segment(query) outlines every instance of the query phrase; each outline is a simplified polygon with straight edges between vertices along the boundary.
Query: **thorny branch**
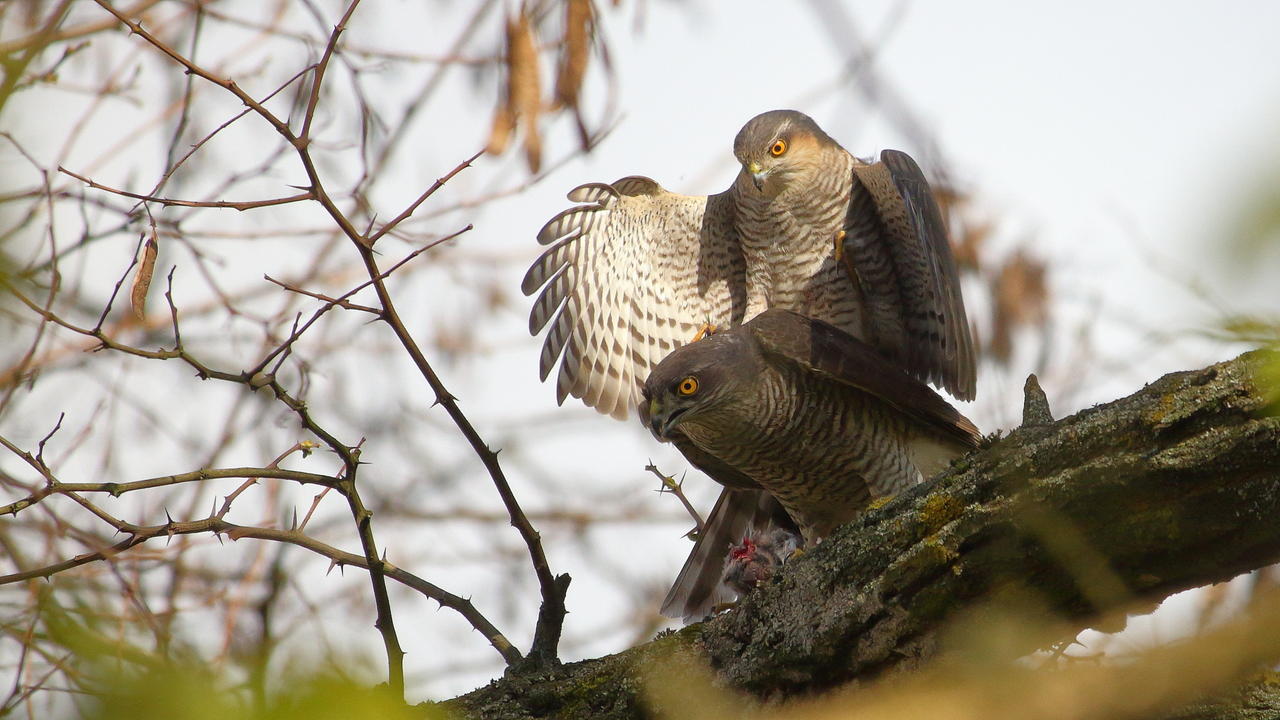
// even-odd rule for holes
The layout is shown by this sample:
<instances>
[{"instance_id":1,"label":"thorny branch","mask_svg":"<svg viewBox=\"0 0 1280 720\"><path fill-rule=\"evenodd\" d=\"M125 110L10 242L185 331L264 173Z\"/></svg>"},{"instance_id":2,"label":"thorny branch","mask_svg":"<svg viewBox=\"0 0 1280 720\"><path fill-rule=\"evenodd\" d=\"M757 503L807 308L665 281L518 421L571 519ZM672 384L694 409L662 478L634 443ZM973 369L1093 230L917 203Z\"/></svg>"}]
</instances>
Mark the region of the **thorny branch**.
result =
<instances>
[{"instance_id":1,"label":"thorny branch","mask_svg":"<svg viewBox=\"0 0 1280 720\"><path fill-rule=\"evenodd\" d=\"M656 476L662 484L658 492L669 493L676 497L695 523L693 533L701 533L704 523L703 519L696 509L688 499L683 490L682 483L675 480L674 476L669 476L661 472L651 461L644 469Z\"/></svg>"},{"instance_id":2,"label":"thorny branch","mask_svg":"<svg viewBox=\"0 0 1280 720\"><path fill-rule=\"evenodd\" d=\"M26 213L0 231L0 241L30 229L46 211L50 253L12 273L0 254L0 288L15 301L0 309L39 329L21 361L0 372L4 393L0 414L13 396L28 388L43 390L42 374L112 367L91 360L98 351L151 360L176 360L201 378L243 388L226 407L211 407L213 413L227 412L221 427L202 425L199 440L181 436L185 429L166 426L168 418L131 374L134 363L120 362L121 376L100 375L105 390L88 416L74 410L29 453L18 436L0 437L0 447L37 474L33 482L0 471L0 484L18 493L0 508L0 517L22 515L23 523L0 528L0 552L8 553L17 572L2 579L14 583L21 577L43 577L89 563L100 563L106 573L75 573L118 589L125 613L143 621L162 657L170 652L171 624L191 594L190 584L209 581L205 568L183 557L191 536L207 533L236 537L254 537L307 547L340 564L368 569L393 692L403 692L403 666L384 576L407 585L457 611L490 640L510 665L523 657L469 602L393 566L375 543L370 512L357 490L370 487L357 479L364 439L350 443L307 404L315 357L305 355L319 340L322 348L338 323L319 323L335 307L373 315L386 322L491 477L504 504L507 521L518 530L539 581L542 605L529 659L535 665L555 663L569 576L552 574L540 536L521 507L493 450L470 422L406 328L386 286L387 278L423 253L471 229L469 224L451 235L415 235L405 221L427 216L427 201L478 157L478 153L456 164L383 224L368 197L416 114L452 64L502 65L501 52L468 59L462 54L485 29L485 17L505 8L491 0L480 5L459 34L447 58L428 59L417 54L355 48L355 55L379 62L440 62L407 107L400 122L385 123L360 82L360 74L372 71L368 62L352 62L344 31L360 4L351 0L330 32L320 6L306 4L328 40L317 44L317 35L294 32L272 22L245 21L200 5L95 1L110 17L93 17L94 5L85 8L64 0L26 18L32 33L4 43L6 83L55 85L57 90L92 94L54 162L39 162L17 146L42 176L41 186L0 194L0 203L26 202ZM96 478L143 478L108 482L61 482L52 471L83 448L95 448L102 436L92 429L101 418L116 433L119 405L201 455L188 466L202 469L155 477L152 470L120 476L113 473L112 453L125 454L119 445L103 450L103 469ZM331 475L278 468L279 458L265 467L237 467L245 461L223 457L248 438L242 428L279 421L279 406L342 462ZM225 256L195 239L270 240L298 238L320 240L304 259L305 268L266 278L289 293L262 284L234 291L220 272ZM206 19L257 30L252 42L278 38L300 39L309 59L254 91L250 84L280 70L262 65L236 70L239 54L214 61L204 36L217 24ZM348 187L325 181L330 163L349 147L349 137L322 131L331 117L347 118L324 107L337 77L350 79L361 124L359 147L363 174ZM214 139L255 129L241 120L247 115L257 116L275 131L265 136L271 147L248 168L236 168L212 183L192 158L209 156ZM236 526L226 522L233 503L254 487L266 496L265 516L280 512L280 492L296 484L321 486L302 522L282 520L288 530L272 530L270 519ZM85 282L64 288L58 263L64 258L82 261L106 239L135 236L149 254L120 271L95 267L88 273L103 289L86 290ZM318 544L303 533L324 496L341 492L356 524L363 554L351 554ZM107 31L116 26L144 42L129 42L120 31L100 77L84 85L70 73L87 43L65 47L59 58L37 70L24 70L56 43ZM71 149L87 137L101 106L119 100L155 114L137 131L96 148L90 161ZM101 168L133 154L138 139L161 134L163 170L139 190L133 181L110 181ZM238 626L232 615L251 605L266 555L261 552L221 601L209 600L205 606L227 608L225 650ZM230 342L217 345L219 353L246 340L257 344L246 363L230 365L200 351L201 320L224 323ZM245 181L277 175L292 154L307 177L293 186L298 192L263 192L243 201L228 200ZM285 218L279 228L240 229L205 224L209 209L272 210L252 217ZM165 507L166 524L128 523L106 500L127 495ZM174 283L174 255L191 258L212 297L189 304ZM129 537L112 544L61 516L68 502ZM147 313L145 299L158 261L170 265L165 296L169 311ZM421 245L393 264L371 250L386 234ZM355 247L367 278L352 277L352 262L333 269L334 251L344 238ZM204 113L206 84L216 88L208 95L234 97L239 105L216 120ZM43 533L47 548L37 561L11 536L8 530ZM162 558L165 588L153 595L141 587L144 565ZM84 676L35 646L34 655L73 683ZM68 243L54 230L54 217L79 219L83 231ZM174 81L165 98L154 104L153 64ZM329 222L292 223L310 200L323 209ZM197 508L224 479L240 481L208 510ZM163 555L139 548L148 538L176 538ZM540 17L558 6L550 1L520 8L521 16ZM134 313L122 319L115 305L121 296L132 299ZM585 53L594 38L585 35L569 40L564 42ZM372 286L378 302L354 302L353 297ZM262 300L282 297L280 310L261 312ZM534 516L557 522L575 522L553 511ZM273 603L283 582L277 578L265 603ZM4 707L27 696L17 685ZM556 52L560 44L539 42L538 52ZM300 308L303 296L318 300L319 308ZM542 179L544 170L504 194ZM262 651L271 652L264 620ZM570 91L575 109L580 76ZM203 187L199 194L181 189L186 184ZM88 187L64 179L54 186L60 172ZM478 204L463 198L453 209ZM325 517L314 524L324 529L333 519ZM79 548L63 549L62 541L82 544ZM176 296L184 299L181 325ZM139 63L151 54L158 62ZM11 96L0 92L0 105Z\"/></svg>"},{"instance_id":3,"label":"thorny branch","mask_svg":"<svg viewBox=\"0 0 1280 720\"><path fill-rule=\"evenodd\" d=\"M320 542L297 529L289 530L239 525L222 519L230 508L228 503L211 516L195 521L171 521L158 525L138 525L118 519L82 497L79 493L100 492L115 496L124 492L180 482L232 477L270 477L333 486L336 482L334 478L268 468L238 468L197 472L129 483L63 483L53 480L50 492L34 494L26 500L0 509L0 514L15 513L39 502L50 494L66 495L84 506L115 530L129 536L115 544L56 563L16 573L0 576L0 586L35 578L47 578L75 567L109 558L152 539L195 534L225 535L231 539L252 538L285 543L301 547L330 559L335 567L345 565L368 569L367 559ZM387 576L461 614L484 635L509 664L521 660L520 652L469 601L384 560ZM0 444L25 457L30 455L14 448L8 440L0 437Z\"/></svg>"},{"instance_id":4,"label":"thorny branch","mask_svg":"<svg viewBox=\"0 0 1280 720\"><path fill-rule=\"evenodd\" d=\"M330 35L321 63L315 67L310 98L301 136L295 136L287 125L236 85L234 81L217 78L164 43L102 0L98 0L99 5L114 15L132 31L192 73L227 90L266 121L294 147L311 183L309 193L320 203L348 237L359 243L359 233L327 194L308 150L310 143L308 135L319 94L324 71L347 22L359 4L359 0L351 2ZM370 574L377 616L375 625L383 637L388 665L389 684L396 697L404 697L403 653L396 632L384 575L383 566L373 533L371 513L366 509L356 489L356 481L359 463L359 451L344 445L331 437L317 433L343 460L345 472L340 488L348 503L359 534ZM301 416L307 415L300 406L285 402ZM304 422L313 426L308 417ZM273 378L270 383L279 387Z\"/></svg>"},{"instance_id":5,"label":"thorny branch","mask_svg":"<svg viewBox=\"0 0 1280 720\"><path fill-rule=\"evenodd\" d=\"M242 202L184 200L130 192L99 183L84 175L62 170L93 188L145 202L184 207L246 210L315 199L356 247L365 266L371 284L377 293L380 309L350 304L349 299L359 288L336 299L309 293L325 303L306 324L296 325L290 334L251 371L237 373L217 370L190 354L182 345L171 291L168 295L173 323L174 345L168 349L149 350L121 343L103 331L101 322L91 329L77 326L31 300L14 287L18 300L46 321L98 341L99 347L150 359L177 359L195 369L199 377L240 384L254 390L267 390L343 461L344 469L338 478L319 483L339 490L347 500L356 521L365 555L362 566L369 570L378 614L377 626L382 633L388 659L390 683L394 692L403 693L402 656L383 577L391 566L379 556L370 517L355 487L360 451L329 434L311 416L305 405L265 369L274 360L283 361L292 345L320 316L334 307L376 312L391 328L452 419L489 472L516 527L527 545L542 592L543 606L531 656L539 662L554 662L563 615L568 576L555 577L550 571L540 538L518 503L493 450L489 448L461 410L403 324L383 281L392 271L427 248L422 248L387 272L380 271L370 248L376 240L394 229L449 180L471 164L476 155L460 163L371 236L362 234L330 196L310 153L312 125L326 69L338 50L338 40L359 2L351 2L330 35L321 58L310 68L312 76L299 134L231 79L215 75L173 48L105 0L97 2L127 28L190 73L233 94L249 111L263 119L294 148L309 181L303 193L274 199ZM53 493L84 503L79 493L100 490L92 483L69 486L51 483L5 509L13 514ZM123 492L196 480L216 470L119 484L103 491ZM495 642L509 662L519 657L512 647ZM230 124L226 122L200 141L200 145ZM490 639L496 635L477 624L472 616L463 612ZM278 477L302 481L300 476L286 477L283 473ZM458 603L441 602L453 608Z\"/></svg>"},{"instance_id":6,"label":"thorny branch","mask_svg":"<svg viewBox=\"0 0 1280 720\"><path fill-rule=\"evenodd\" d=\"M323 184L308 152L306 138L294 136L287 126L249 96L232 81L219 79L206 72L148 33L138 24L112 11L127 26L190 71L230 91L266 120L296 148L310 181L315 197L358 249L383 307L383 316L432 388L438 401L445 409L479 457L493 479L517 529L527 545L541 589L544 614L540 616L531 657L554 662L564 611L564 597L568 583L567 576L555 577L551 572L539 536L519 505L494 452L484 442L443 384L401 321L383 281L371 249L371 241L361 235L323 189ZM342 20L335 28L326 51L327 58L357 4L358 0L350 5ZM375 578L375 599L379 605L379 622L391 623L389 609L384 617L382 606L386 603L385 588L377 590L376 569L371 573ZM469 164L469 160L439 181L411 206L404 216L452 176ZM369 529L368 514L355 496L353 510L362 529ZM388 658L400 652L393 635L388 641ZM370 568L376 568L380 562L375 555L369 555ZM317 73L312 96L318 93L320 77ZM397 657L392 666L401 662ZM354 465L349 471L354 476ZM304 130L310 126L304 122Z\"/></svg>"},{"instance_id":7,"label":"thorny branch","mask_svg":"<svg viewBox=\"0 0 1280 720\"><path fill-rule=\"evenodd\" d=\"M104 185L84 176L59 166L58 171L84 182L93 188L134 199L166 205L186 207L225 208L243 211L257 208L288 204L314 199L311 193L301 193L285 197L251 201L196 201L167 198L135 193Z\"/></svg>"}]
</instances>

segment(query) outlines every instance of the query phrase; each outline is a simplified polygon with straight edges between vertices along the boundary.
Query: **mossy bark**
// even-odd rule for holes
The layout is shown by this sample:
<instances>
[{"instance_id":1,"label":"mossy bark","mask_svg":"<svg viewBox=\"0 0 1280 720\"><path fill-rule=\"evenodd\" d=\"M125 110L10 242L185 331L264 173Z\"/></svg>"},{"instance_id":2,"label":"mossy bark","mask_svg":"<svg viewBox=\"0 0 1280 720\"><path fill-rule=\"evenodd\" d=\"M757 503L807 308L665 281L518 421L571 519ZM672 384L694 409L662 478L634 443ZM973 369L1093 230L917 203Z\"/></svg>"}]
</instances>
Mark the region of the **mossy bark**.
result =
<instances>
[{"instance_id":1,"label":"mossy bark","mask_svg":"<svg viewBox=\"0 0 1280 720\"><path fill-rule=\"evenodd\" d=\"M1221 581L1280 560L1280 418L1266 416L1254 377L1260 358L1254 353L1201 370L1168 375L1126 398L1047 424L1025 426L954 463L945 474L867 513L791 563L773 584L752 594L729 613L621 654L505 678L445 704L462 715L490 719L540 717L645 718L639 688L646 664L656 657L700 659L712 666L724 684L763 699L792 697L909 670L936 656L945 630L963 611L1016 597L1021 608L1032 607L1061 634L1096 625L1104 615L1158 600L1180 590ZM1027 636L1022 644L1005 644L1010 657L1031 651L1051 638Z\"/></svg>"}]
</instances>

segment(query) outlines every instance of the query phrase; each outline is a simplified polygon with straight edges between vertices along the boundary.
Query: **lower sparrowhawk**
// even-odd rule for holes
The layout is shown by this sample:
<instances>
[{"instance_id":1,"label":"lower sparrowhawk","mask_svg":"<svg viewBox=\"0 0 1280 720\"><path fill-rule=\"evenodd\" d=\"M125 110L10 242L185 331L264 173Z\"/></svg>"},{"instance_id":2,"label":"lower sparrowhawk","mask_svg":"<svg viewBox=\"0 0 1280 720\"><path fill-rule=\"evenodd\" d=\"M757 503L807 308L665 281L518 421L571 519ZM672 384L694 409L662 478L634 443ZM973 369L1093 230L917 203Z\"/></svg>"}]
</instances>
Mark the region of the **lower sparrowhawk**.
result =
<instances>
[{"instance_id":1,"label":"lower sparrowhawk","mask_svg":"<svg viewBox=\"0 0 1280 720\"><path fill-rule=\"evenodd\" d=\"M898 493L944 467L952 458L977 445L977 428L935 392L894 365L867 344L826 323L783 310L770 310L741 325L679 348L660 363L646 381L641 416L658 439L675 443L688 459L728 488L711 517L664 607L665 613L694 618L709 610L730 544L747 534L762 535L779 522L761 490L780 504L810 546L862 511L873 499ZM733 507L749 507L744 514ZM728 502L735 495L744 501Z\"/></svg>"}]
</instances>

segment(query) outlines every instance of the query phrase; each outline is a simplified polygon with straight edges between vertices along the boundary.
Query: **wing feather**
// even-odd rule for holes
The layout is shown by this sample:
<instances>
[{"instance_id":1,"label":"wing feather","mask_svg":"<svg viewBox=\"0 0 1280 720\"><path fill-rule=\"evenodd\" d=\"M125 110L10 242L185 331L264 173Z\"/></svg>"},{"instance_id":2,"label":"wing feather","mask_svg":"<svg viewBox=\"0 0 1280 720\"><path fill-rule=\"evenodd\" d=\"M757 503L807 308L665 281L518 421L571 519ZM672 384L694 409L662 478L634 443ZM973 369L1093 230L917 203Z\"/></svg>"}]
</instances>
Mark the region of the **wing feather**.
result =
<instances>
[{"instance_id":1,"label":"wing feather","mask_svg":"<svg viewBox=\"0 0 1280 720\"><path fill-rule=\"evenodd\" d=\"M551 246L531 265L520 286L527 296L540 291L531 309L529 327L533 335L549 326L540 355L540 372L544 381L558 364L556 391L558 403L571 394L601 412L622 419L639 400L641 387L651 368L676 347L690 340L702 322L723 325L744 312L739 306L745 297L743 263L733 230L731 203L726 195L688 196L667 192L651 179L635 176L609 184L587 183L568 193L569 200L582 203L557 214L537 233L539 243Z\"/></svg>"},{"instance_id":2,"label":"wing feather","mask_svg":"<svg viewBox=\"0 0 1280 720\"><path fill-rule=\"evenodd\" d=\"M972 341L960 291L958 273L941 213L921 169L910 156L895 150L884 150L877 164L855 164L844 256L853 259L848 266L863 291L873 323L878 346L885 347L892 358L903 363L910 374L943 387L959 399L972 400L975 389L975 363Z\"/></svg>"},{"instance_id":3,"label":"wing feather","mask_svg":"<svg viewBox=\"0 0 1280 720\"><path fill-rule=\"evenodd\" d=\"M540 380L545 381L561 355L567 342L575 320L574 314L566 310L555 316L555 320L544 341L540 356Z\"/></svg>"},{"instance_id":4,"label":"wing feather","mask_svg":"<svg viewBox=\"0 0 1280 720\"><path fill-rule=\"evenodd\" d=\"M974 424L928 386L909 375L866 343L827 323L784 310L772 309L759 315L735 332L750 333L765 354L783 362L793 363L805 372L816 372L879 398L916 422L966 449L976 447L980 434Z\"/></svg>"},{"instance_id":5,"label":"wing feather","mask_svg":"<svg viewBox=\"0 0 1280 720\"><path fill-rule=\"evenodd\" d=\"M538 281L528 292L532 292L542 285L547 283L547 288L536 300L531 310L529 321L529 328L530 334L536 334L542 330L563 304L573 280L573 273L566 273L567 269L560 258L553 258L548 261L559 263L549 281L540 269Z\"/></svg>"}]
</instances>

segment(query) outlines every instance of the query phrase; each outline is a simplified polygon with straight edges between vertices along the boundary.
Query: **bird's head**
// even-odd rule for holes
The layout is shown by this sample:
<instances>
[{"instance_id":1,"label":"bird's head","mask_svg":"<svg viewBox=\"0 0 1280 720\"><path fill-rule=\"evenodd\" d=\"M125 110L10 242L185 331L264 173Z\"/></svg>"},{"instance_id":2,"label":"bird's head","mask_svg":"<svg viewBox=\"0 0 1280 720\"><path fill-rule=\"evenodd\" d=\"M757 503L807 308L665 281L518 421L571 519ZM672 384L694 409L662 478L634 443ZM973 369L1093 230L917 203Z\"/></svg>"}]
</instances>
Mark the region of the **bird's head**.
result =
<instances>
[{"instance_id":1,"label":"bird's head","mask_svg":"<svg viewBox=\"0 0 1280 720\"><path fill-rule=\"evenodd\" d=\"M775 197L786 189L792 180L822 166L821 162L823 151L838 146L808 115L792 110L774 110L757 115L744 126L735 138L734 153L743 168L738 178L769 198Z\"/></svg>"},{"instance_id":2,"label":"bird's head","mask_svg":"<svg viewBox=\"0 0 1280 720\"><path fill-rule=\"evenodd\" d=\"M743 363L750 364L753 353L750 344L736 329L709 336L676 349L654 368L645 382L640 410L641 420L659 441L667 442L683 434L682 426L696 422L732 402L735 388L747 379L743 373L750 373Z\"/></svg>"}]
</instances>

